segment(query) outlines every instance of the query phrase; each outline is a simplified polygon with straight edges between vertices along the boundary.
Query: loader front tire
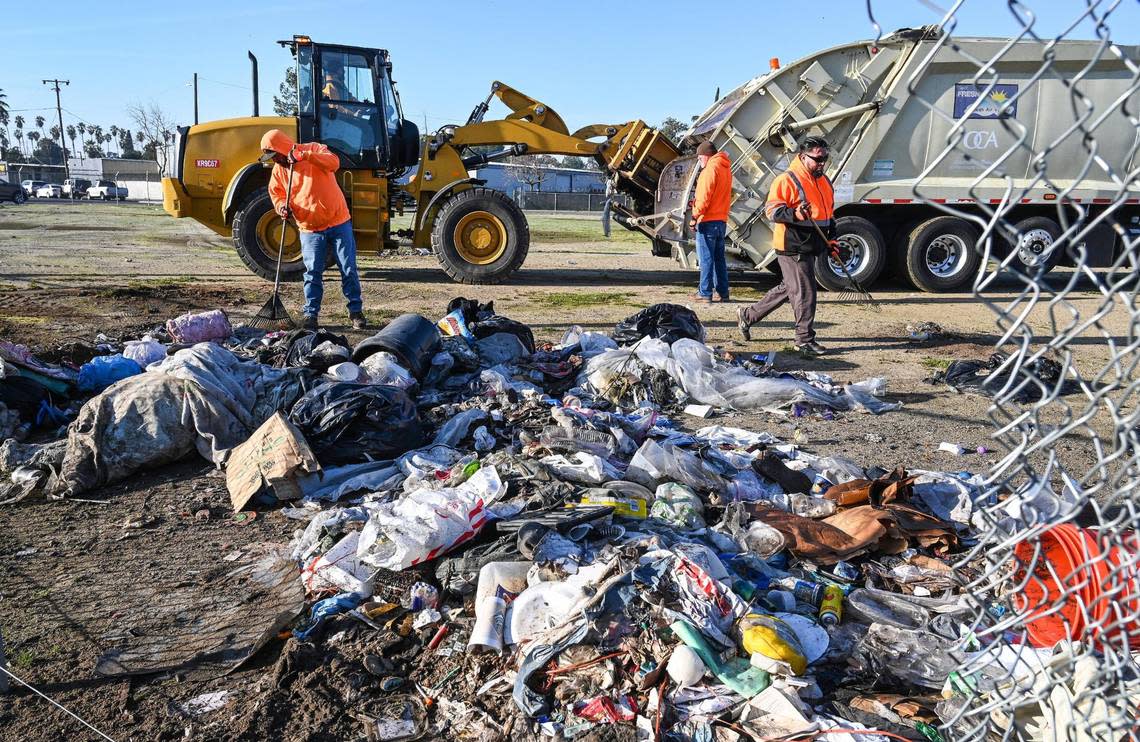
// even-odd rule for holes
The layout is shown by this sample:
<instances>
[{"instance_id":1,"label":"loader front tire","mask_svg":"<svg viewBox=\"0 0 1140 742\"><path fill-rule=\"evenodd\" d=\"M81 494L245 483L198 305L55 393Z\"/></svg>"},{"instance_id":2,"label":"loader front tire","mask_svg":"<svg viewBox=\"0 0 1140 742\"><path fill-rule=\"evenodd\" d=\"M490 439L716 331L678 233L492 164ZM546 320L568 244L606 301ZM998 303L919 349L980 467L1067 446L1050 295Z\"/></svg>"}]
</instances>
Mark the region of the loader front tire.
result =
<instances>
[{"instance_id":1,"label":"loader front tire","mask_svg":"<svg viewBox=\"0 0 1140 742\"><path fill-rule=\"evenodd\" d=\"M245 265L257 275L269 281L274 281L280 238L281 219L275 212L267 190L260 189L249 194L239 207L232 224L232 236L237 253ZM303 279L304 265L301 256L299 233L293 221L286 226L285 251L282 257L281 278L283 282L295 282Z\"/></svg>"},{"instance_id":2,"label":"loader front tire","mask_svg":"<svg viewBox=\"0 0 1140 742\"><path fill-rule=\"evenodd\" d=\"M509 278L523 264L529 249L529 227L521 209L503 193L489 189L475 187L459 192L446 199L436 212L432 232L433 250L443 269L454 281L466 284L498 284Z\"/></svg>"}]
</instances>

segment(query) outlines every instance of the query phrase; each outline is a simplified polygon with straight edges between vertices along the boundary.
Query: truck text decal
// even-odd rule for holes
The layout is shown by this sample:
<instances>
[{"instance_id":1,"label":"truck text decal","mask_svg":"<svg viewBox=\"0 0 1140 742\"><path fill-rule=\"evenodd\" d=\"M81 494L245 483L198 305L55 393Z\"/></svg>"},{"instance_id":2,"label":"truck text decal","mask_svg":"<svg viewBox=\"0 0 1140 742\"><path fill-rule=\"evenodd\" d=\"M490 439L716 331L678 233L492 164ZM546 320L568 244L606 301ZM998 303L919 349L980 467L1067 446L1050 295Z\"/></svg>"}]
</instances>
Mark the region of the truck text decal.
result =
<instances>
[{"instance_id":1,"label":"truck text decal","mask_svg":"<svg viewBox=\"0 0 1140 742\"><path fill-rule=\"evenodd\" d=\"M968 117L973 119L1017 118L1017 102L1015 98L1018 88L1017 84L994 84L987 94L987 84L957 83L955 87L954 104L954 119L962 118L970 107L975 103L980 95L984 94L984 99ZM1002 112L1002 106L1008 104L1007 108Z\"/></svg>"},{"instance_id":2,"label":"truck text decal","mask_svg":"<svg viewBox=\"0 0 1140 742\"><path fill-rule=\"evenodd\" d=\"M220 161L216 159L196 159L196 168L216 168L220 167Z\"/></svg>"}]
</instances>

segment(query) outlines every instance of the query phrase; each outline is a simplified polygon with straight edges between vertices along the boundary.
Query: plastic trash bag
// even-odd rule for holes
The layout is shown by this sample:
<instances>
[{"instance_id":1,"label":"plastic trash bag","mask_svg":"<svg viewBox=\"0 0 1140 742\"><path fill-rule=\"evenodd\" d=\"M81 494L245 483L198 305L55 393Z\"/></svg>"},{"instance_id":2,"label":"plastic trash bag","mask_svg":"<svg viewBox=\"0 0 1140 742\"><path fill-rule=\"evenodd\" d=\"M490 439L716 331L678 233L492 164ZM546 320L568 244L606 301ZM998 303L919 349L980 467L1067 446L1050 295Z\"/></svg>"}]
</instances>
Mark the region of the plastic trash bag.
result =
<instances>
[{"instance_id":1,"label":"plastic trash bag","mask_svg":"<svg viewBox=\"0 0 1140 742\"><path fill-rule=\"evenodd\" d=\"M476 339L481 339L502 333L512 334L518 338L528 353L532 355L535 351L535 345L533 333L528 326L520 322L499 315L495 315L486 319L482 319L471 325L471 329Z\"/></svg>"},{"instance_id":2,"label":"plastic trash bag","mask_svg":"<svg viewBox=\"0 0 1140 742\"><path fill-rule=\"evenodd\" d=\"M650 516L664 521L683 530L693 530L705 527L703 501L692 489L682 484L671 482L658 485L655 494L655 498L650 510Z\"/></svg>"},{"instance_id":3,"label":"plastic trash bag","mask_svg":"<svg viewBox=\"0 0 1140 742\"><path fill-rule=\"evenodd\" d=\"M561 479L588 485L598 485L619 478L621 474L614 466L599 456L585 452L577 452L568 457L560 455L551 455L543 458L539 461L557 475Z\"/></svg>"},{"instance_id":4,"label":"plastic trash bag","mask_svg":"<svg viewBox=\"0 0 1140 742\"><path fill-rule=\"evenodd\" d=\"M707 466L705 462L693 452L685 449L670 440L658 441L650 439L644 442L632 458L624 479L655 488L660 481L679 481L699 491L722 491L727 483L719 474Z\"/></svg>"},{"instance_id":5,"label":"plastic trash bag","mask_svg":"<svg viewBox=\"0 0 1140 742\"><path fill-rule=\"evenodd\" d=\"M289 346L285 358L284 366L312 368L323 373L332 365L351 360L351 354L346 337L323 330L317 330L296 337Z\"/></svg>"},{"instance_id":6,"label":"plastic trash bag","mask_svg":"<svg viewBox=\"0 0 1140 742\"><path fill-rule=\"evenodd\" d=\"M136 361L119 354L105 356L97 356L80 368L77 387L79 391L88 393L101 391L120 380L142 373L143 369Z\"/></svg>"},{"instance_id":7,"label":"plastic trash bag","mask_svg":"<svg viewBox=\"0 0 1140 742\"><path fill-rule=\"evenodd\" d=\"M187 313L167 321L166 326L167 331L176 342L186 344L194 344L227 338L234 333L225 311L216 309L198 313Z\"/></svg>"},{"instance_id":8,"label":"plastic trash bag","mask_svg":"<svg viewBox=\"0 0 1140 742\"><path fill-rule=\"evenodd\" d=\"M322 464L349 464L371 459L392 458L421 445L424 440L424 431L414 403L404 390L389 386L335 382L325 382L306 393L291 409L289 418L299 429Z\"/></svg>"},{"instance_id":9,"label":"plastic trash bag","mask_svg":"<svg viewBox=\"0 0 1140 742\"><path fill-rule=\"evenodd\" d=\"M417 382L414 376L408 370L401 366L395 356L385 351L380 351L369 356L360 363L360 367L367 375L369 383L396 387L406 389L413 387Z\"/></svg>"},{"instance_id":10,"label":"plastic trash bag","mask_svg":"<svg viewBox=\"0 0 1140 742\"><path fill-rule=\"evenodd\" d=\"M475 348L483 364L490 366L512 363L531 354L527 349L524 343L517 335L505 332L490 335L475 341Z\"/></svg>"},{"instance_id":11,"label":"plastic trash bag","mask_svg":"<svg viewBox=\"0 0 1140 742\"><path fill-rule=\"evenodd\" d=\"M498 500L507 491L493 466L481 468L458 487L435 490L421 487L398 500L371 506L369 519L361 533L357 554L363 561L376 567L394 570L402 570L443 554L477 534L488 520L487 506Z\"/></svg>"},{"instance_id":12,"label":"plastic trash bag","mask_svg":"<svg viewBox=\"0 0 1140 742\"><path fill-rule=\"evenodd\" d=\"M676 304L660 303L651 306L619 322L612 333L612 338L620 345L630 345L645 337L658 338L670 344L685 337L703 343L706 335L705 329L696 314L690 309Z\"/></svg>"},{"instance_id":13,"label":"plastic trash bag","mask_svg":"<svg viewBox=\"0 0 1140 742\"><path fill-rule=\"evenodd\" d=\"M145 368L152 363L165 359L167 355L167 350L165 346L153 339L150 335L146 335L139 341L129 341L124 344L123 356L136 362L140 367Z\"/></svg>"},{"instance_id":14,"label":"plastic trash bag","mask_svg":"<svg viewBox=\"0 0 1140 742\"><path fill-rule=\"evenodd\" d=\"M439 445L454 448L471 433L472 428L490 419L489 414L480 408L471 408L452 416L440 427L433 440L433 445Z\"/></svg>"}]
</instances>

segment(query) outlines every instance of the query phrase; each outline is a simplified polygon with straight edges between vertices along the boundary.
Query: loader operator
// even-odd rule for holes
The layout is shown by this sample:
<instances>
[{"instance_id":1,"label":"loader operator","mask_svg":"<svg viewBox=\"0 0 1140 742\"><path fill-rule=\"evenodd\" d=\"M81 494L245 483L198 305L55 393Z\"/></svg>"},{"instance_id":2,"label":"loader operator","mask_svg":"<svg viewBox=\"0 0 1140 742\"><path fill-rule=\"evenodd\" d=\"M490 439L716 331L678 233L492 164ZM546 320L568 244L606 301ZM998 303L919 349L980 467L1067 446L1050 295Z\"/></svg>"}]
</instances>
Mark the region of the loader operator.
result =
<instances>
[{"instance_id":1,"label":"loader operator","mask_svg":"<svg viewBox=\"0 0 1140 742\"><path fill-rule=\"evenodd\" d=\"M327 103L321 117L321 138L325 141L336 140L344 145L345 154L354 156L372 148L375 143L371 123L367 118L365 106L343 105L358 103L371 104L371 101L359 101L350 91L346 83L346 69L344 55L329 55L323 60L324 82L321 94Z\"/></svg>"},{"instance_id":2,"label":"loader operator","mask_svg":"<svg viewBox=\"0 0 1140 742\"><path fill-rule=\"evenodd\" d=\"M296 144L282 131L275 129L266 132L261 141L262 162L275 162L268 190L276 212L284 219L291 215L299 227L302 257L305 266L304 287L303 328L317 330L323 294L322 275L330 249L341 273L342 287L353 328L359 330L368 326L362 310L361 289L356 259L356 249L351 218L346 201L335 177L339 164L338 156L321 143Z\"/></svg>"},{"instance_id":3,"label":"loader operator","mask_svg":"<svg viewBox=\"0 0 1140 742\"><path fill-rule=\"evenodd\" d=\"M714 301L714 288L717 301L729 302L729 290L725 249L726 224L732 195L732 181L731 164L726 154L718 151L710 141L705 140L698 145L697 152L698 161L701 171L698 177L690 227L695 228L700 280L698 290L692 297L694 301L708 303Z\"/></svg>"},{"instance_id":4,"label":"loader operator","mask_svg":"<svg viewBox=\"0 0 1140 742\"><path fill-rule=\"evenodd\" d=\"M750 329L786 302L791 304L795 322L795 347L798 352L814 355L824 354L825 350L815 339L816 288L814 266L816 256L828 251L835 236L834 215L834 198L831 183L824 173L829 157L829 145L823 138L806 137L800 144L795 158L786 171L777 177L772 186L765 205L765 214L774 223L773 243L783 281L756 303L738 309L738 327L745 340L751 340ZM826 235L827 241L821 238L815 224Z\"/></svg>"}]
</instances>

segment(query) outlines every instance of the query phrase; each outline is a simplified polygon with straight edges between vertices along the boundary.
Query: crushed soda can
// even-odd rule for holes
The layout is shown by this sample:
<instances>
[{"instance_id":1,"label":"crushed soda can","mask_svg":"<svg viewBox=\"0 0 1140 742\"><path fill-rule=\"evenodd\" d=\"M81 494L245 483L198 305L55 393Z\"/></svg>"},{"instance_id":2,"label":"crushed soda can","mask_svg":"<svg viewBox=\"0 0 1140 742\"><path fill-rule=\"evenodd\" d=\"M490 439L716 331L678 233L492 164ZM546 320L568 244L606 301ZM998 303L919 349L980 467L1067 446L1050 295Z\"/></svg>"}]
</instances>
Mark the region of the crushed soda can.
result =
<instances>
[{"instance_id":1,"label":"crushed soda can","mask_svg":"<svg viewBox=\"0 0 1140 742\"><path fill-rule=\"evenodd\" d=\"M860 575L860 569L846 561L839 561L833 567L833 573L836 578L847 581L855 581Z\"/></svg>"}]
</instances>

